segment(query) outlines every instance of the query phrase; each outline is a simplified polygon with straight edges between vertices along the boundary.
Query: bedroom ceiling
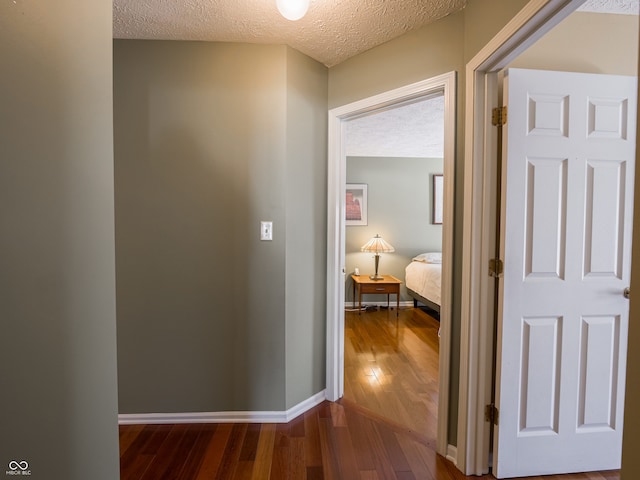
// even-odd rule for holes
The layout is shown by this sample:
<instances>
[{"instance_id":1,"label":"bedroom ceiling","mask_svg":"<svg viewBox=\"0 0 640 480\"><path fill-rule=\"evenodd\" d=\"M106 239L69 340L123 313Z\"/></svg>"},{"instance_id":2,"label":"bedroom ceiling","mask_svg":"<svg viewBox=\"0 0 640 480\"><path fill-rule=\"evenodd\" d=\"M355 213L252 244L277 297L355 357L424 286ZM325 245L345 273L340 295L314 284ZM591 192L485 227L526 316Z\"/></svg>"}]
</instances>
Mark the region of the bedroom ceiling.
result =
<instances>
[{"instance_id":1,"label":"bedroom ceiling","mask_svg":"<svg viewBox=\"0 0 640 480\"><path fill-rule=\"evenodd\" d=\"M639 15L639 10L640 0L587 0L583 6L578 9L580 11L599 13L630 14Z\"/></svg>"},{"instance_id":2,"label":"bedroom ceiling","mask_svg":"<svg viewBox=\"0 0 640 480\"><path fill-rule=\"evenodd\" d=\"M346 155L354 157L403 157L444 158L444 96L440 95L429 99L405 105L351 120L346 122L345 140Z\"/></svg>"}]
</instances>

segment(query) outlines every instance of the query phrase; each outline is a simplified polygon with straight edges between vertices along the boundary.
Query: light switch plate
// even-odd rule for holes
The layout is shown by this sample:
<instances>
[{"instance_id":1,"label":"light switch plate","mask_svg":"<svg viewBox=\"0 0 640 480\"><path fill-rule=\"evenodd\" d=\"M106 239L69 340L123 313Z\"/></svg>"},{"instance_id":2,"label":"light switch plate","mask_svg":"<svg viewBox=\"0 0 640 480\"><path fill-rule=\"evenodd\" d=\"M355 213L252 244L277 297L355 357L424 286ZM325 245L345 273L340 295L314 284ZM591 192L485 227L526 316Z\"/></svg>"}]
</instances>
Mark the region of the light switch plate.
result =
<instances>
[{"instance_id":1,"label":"light switch plate","mask_svg":"<svg viewBox=\"0 0 640 480\"><path fill-rule=\"evenodd\" d=\"M271 241L272 240L273 232L273 226L271 221L261 221L261 237L260 235L261 240L267 241Z\"/></svg>"}]
</instances>

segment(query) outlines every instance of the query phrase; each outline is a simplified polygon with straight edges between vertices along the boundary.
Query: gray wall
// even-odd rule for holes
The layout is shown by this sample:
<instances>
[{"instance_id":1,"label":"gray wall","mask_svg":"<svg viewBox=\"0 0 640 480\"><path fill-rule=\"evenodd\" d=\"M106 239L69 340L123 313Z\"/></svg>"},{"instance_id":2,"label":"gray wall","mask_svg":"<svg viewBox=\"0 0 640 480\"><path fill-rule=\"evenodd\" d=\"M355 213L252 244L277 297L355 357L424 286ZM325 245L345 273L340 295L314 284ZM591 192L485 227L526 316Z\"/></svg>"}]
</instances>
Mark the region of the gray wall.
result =
<instances>
[{"instance_id":1,"label":"gray wall","mask_svg":"<svg viewBox=\"0 0 640 480\"><path fill-rule=\"evenodd\" d=\"M290 408L325 388L326 380L326 310L327 188L327 68L289 47L287 53L287 142L286 189L286 308L286 407Z\"/></svg>"},{"instance_id":2,"label":"gray wall","mask_svg":"<svg viewBox=\"0 0 640 480\"><path fill-rule=\"evenodd\" d=\"M191 42L115 41L115 90L116 244L118 311L118 360L120 413L269 410L281 411L324 389L323 367L317 357L324 338L318 335L324 322L325 274L326 228L325 158L326 154L326 120L326 68L285 47ZM260 220L273 221L273 242L259 241ZM304 268L304 282L294 279L290 265ZM299 228L304 227L305 236L297 237ZM293 345L300 340L305 349Z\"/></svg>"},{"instance_id":3,"label":"gray wall","mask_svg":"<svg viewBox=\"0 0 640 480\"><path fill-rule=\"evenodd\" d=\"M426 252L442 251L442 225L432 225L432 182L433 174L443 174L443 159L366 157L347 157L347 183L365 183L368 187L368 226L346 226L346 237L345 263L347 272L346 295L347 302L353 300L353 283L350 276L356 266L360 269L361 274L371 274L374 270L374 261L371 254L359 251L361 246L378 233L395 248L395 252L381 255L379 270L381 274L390 274L405 282L405 267L415 255ZM362 301L385 301L384 296L364 295ZM403 283L401 290L401 301L410 300Z\"/></svg>"},{"instance_id":4,"label":"gray wall","mask_svg":"<svg viewBox=\"0 0 640 480\"><path fill-rule=\"evenodd\" d=\"M0 471L3 477L10 461L28 461L32 479L112 480L119 477L117 413L112 114L112 5L110 1L63 0L59 2L0 2L0 42L2 106L0 110L0 252Z\"/></svg>"}]
</instances>

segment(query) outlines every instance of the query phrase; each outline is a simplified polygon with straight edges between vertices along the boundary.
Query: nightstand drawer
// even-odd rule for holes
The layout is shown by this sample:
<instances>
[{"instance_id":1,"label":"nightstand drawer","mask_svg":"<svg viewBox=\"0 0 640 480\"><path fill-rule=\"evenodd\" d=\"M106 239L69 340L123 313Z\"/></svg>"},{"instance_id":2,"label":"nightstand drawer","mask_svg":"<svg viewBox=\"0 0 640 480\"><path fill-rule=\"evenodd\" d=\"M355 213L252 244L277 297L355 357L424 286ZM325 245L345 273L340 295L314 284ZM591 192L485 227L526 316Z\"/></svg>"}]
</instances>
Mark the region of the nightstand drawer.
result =
<instances>
[{"instance_id":1,"label":"nightstand drawer","mask_svg":"<svg viewBox=\"0 0 640 480\"><path fill-rule=\"evenodd\" d=\"M360 284L360 290L362 294L391 294L399 292L399 284Z\"/></svg>"},{"instance_id":2,"label":"nightstand drawer","mask_svg":"<svg viewBox=\"0 0 640 480\"><path fill-rule=\"evenodd\" d=\"M359 311L359 316L362 311L362 294L387 294L387 307L389 307L389 298L390 294L396 294L396 315L398 315L399 309L401 281L391 275L382 275L382 280L373 280L368 276L352 275L353 284L354 308L355 310L356 290L358 291Z\"/></svg>"}]
</instances>

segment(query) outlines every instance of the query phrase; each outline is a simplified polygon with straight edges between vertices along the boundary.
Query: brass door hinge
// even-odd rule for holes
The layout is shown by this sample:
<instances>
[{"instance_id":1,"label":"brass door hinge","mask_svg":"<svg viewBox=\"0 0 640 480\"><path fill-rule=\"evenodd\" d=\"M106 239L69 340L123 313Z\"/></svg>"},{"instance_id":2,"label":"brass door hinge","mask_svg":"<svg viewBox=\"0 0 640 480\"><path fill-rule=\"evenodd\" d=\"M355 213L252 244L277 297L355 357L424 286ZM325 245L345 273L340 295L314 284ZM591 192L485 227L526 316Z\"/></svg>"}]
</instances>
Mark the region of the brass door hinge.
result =
<instances>
[{"instance_id":1,"label":"brass door hinge","mask_svg":"<svg viewBox=\"0 0 640 480\"><path fill-rule=\"evenodd\" d=\"M504 126L507 122L507 106L497 107L492 110L492 126Z\"/></svg>"},{"instance_id":2,"label":"brass door hinge","mask_svg":"<svg viewBox=\"0 0 640 480\"><path fill-rule=\"evenodd\" d=\"M498 425L499 417L499 412L497 408L494 404L490 404L485 406L485 421L493 423L494 425Z\"/></svg>"},{"instance_id":3,"label":"brass door hinge","mask_svg":"<svg viewBox=\"0 0 640 480\"><path fill-rule=\"evenodd\" d=\"M498 258L493 258L489 260L489 274L491 277L498 278L502 276L504 271L504 265L502 260Z\"/></svg>"}]
</instances>

